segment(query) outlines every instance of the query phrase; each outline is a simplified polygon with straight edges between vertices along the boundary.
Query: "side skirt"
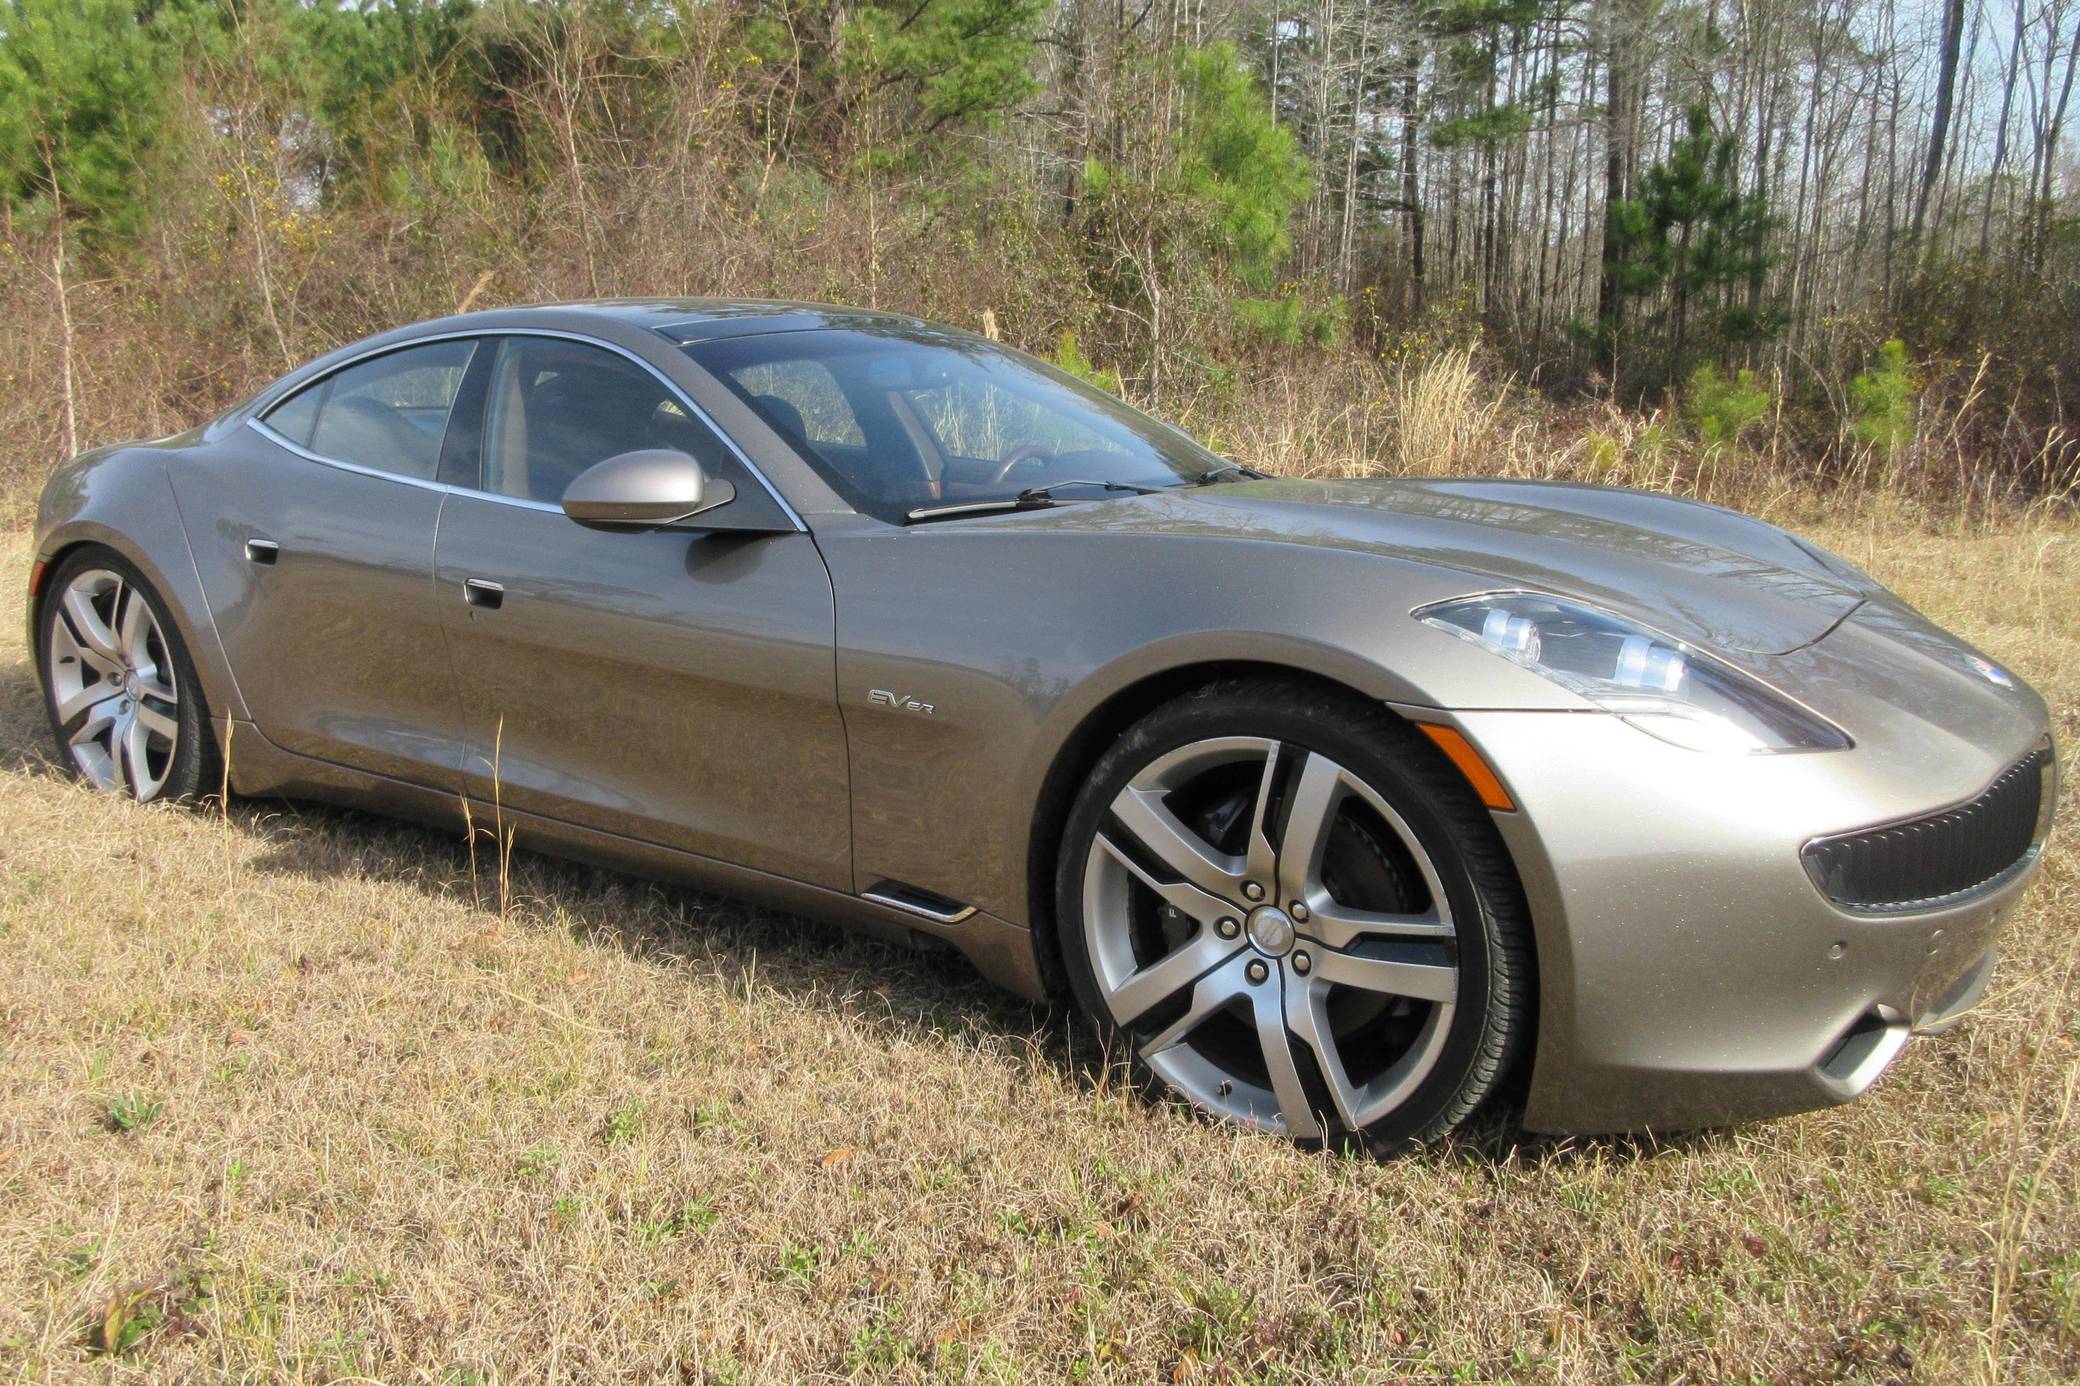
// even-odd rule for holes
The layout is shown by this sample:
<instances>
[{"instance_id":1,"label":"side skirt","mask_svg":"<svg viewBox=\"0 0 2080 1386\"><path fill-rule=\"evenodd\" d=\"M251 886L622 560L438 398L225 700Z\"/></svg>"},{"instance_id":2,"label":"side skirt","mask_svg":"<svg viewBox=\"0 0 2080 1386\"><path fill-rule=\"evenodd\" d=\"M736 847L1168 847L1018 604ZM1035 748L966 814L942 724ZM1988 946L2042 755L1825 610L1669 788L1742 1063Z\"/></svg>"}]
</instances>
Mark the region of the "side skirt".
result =
<instances>
[{"instance_id":1,"label":"side skirt","mask_svg":"<svg viewBox=\"0 0 2080 1386\"><path fill-rule=\"evenodd\" d=\"M488 801L470 798L469 814L480 827L499 812L517 844L549 855L607 866L839 925L908 948L926 950L949 947L965 956L984 978L1032 1001L1047 1000L1028 930L976 909L952 920L935 919L929 912L851 895L750 868L506 807L497 811ZM250 722L218 720L219 739L227 744L233 787L240 796L303 799L342 805L460 833L466 828L461 796L291 753L271 743Z\"/></svg>"}]
</instances>

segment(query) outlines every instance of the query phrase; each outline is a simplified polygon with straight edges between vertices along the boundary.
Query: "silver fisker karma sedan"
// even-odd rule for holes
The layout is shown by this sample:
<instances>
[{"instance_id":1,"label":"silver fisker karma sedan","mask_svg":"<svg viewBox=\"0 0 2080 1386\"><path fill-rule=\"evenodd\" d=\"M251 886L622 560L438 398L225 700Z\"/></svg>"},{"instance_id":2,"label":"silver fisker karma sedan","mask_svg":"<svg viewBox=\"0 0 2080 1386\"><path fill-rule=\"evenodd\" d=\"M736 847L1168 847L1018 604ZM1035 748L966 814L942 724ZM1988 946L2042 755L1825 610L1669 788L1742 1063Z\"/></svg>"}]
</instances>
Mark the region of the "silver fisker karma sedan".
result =
<instances>
[{"instance_id":1,"label":"silver fisker karma sedan","mask_svg":"<svg viewBox=\"0 0 2080 1386\"><path fill-rule=\"evenodd\" d=\"M233 792L333 800L457 826L495 801L520 842L843 922L905 943L956 948L999 984L1087 1011L1153 1092L1300 1140L1395 1150L1439 1138L1493 1102L1537 1132L1580 1133L1704 1126L1844 1102L1870 1087L1914 1033L1942 1027L1986 988L2002 923L2040 859L2056 788L2046 705L2030 688L1828 552L1736 512L1648 493L1522 481L1269 479L1029 356L964 332L890 314L768 302L630 301L475 313L399 329L315 360L189 434L91 451L59 469L42 497L28 607L33 648L60 754L83 781L145 801Z\"/></svg>"}]
</instances>

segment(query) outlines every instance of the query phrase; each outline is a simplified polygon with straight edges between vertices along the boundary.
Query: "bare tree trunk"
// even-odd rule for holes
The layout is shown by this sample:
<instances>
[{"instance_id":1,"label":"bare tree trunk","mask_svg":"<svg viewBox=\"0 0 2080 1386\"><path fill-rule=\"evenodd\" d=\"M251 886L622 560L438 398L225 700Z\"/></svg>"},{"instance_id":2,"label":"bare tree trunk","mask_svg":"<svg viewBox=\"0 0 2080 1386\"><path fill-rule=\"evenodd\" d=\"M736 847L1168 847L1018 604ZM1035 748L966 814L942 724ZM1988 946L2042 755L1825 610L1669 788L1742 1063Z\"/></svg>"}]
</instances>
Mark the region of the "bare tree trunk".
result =
<instances>
[{"instance_id":1,"label":"bare tree trunk","mask_svg":"<svg viewBox=\"0 0 2080 1386\"><path fill-rule=\"evenodd\" d=\"M1927 154L1911 226L1910 241L1919 250L1929 203L1942 167L1950 121L1965 19L1964 0L1945 0L1945 17L1934 112Z\"/></svg>"},{"instance_id":2,"label":"bare tree trunk","mask_svg":"<svg viewBox=\"0 0 2080 1386\"><path fill-rule=\"evenodd\" d=\"M1633 161L1632 139L1629 128L1636 83L1633 73L1633 35L1622 6L1614 0L1605 7L1604 57L1607 68L1607 96L1605 114L1605 213L1597 314L1603 339L1604 363L1615 384L1623 310L1618 238L1616 224L1619 206L1630 195Z\"/></svg>"},{"instance_id":3,"label":"bare tree trunk","mask_svg":"<svg viewBox=\"0 0 2080 1386\"><path fill-rule=\"evenodd\" d=\"M78 439L74 361L75 355L66 266L66 237L61 202L54 204L54 219L56 223L56 241L53 253L53 282L60 316L62 365L62 403L65 456L72 457L79 451Z\"/></svg>"},{"instance_id":4,"label":"bare tree trunk","mask_svg":"<svg viewBox=\"0 0 2080 1386\"><path fill-rule=\"evenodd\" d=\"M67 207L58 171L61 160L49 144L44 144L42 151L51 204L51 218L54 235L52 262L52 281L60 318L61 334L61 390L65 456L69 458L78 453L74 337L69 304L69 287L67 275Z\"/></svg>"},{"instance_id":5,"label":"bare tree trunk","mask_svg":"<svg viewBox=\"0 0 2080 1386\"><path fill-rule=\"evenodd\" d=\"M1355 235L1358 194L1357 168L1365 101L1366 77L1370 60L1371 23L1361 12L1359 46L1357 64L1352 74L1350 126L1343 184L1343 202L1338 253L1337 282L1344 292L1349 293L1355 286Z\"/></svg>"},{"instance_id":6,"label":"bare tree trunk","mask_svg":"<svg viewBox=\"0 0 2080 1386\"><path fill-rule=\"evenodd\" d=\"M1982 261L1990 253L1991 227L1996 189L2005 163L2014 92L2020 66L2021 50L2026 24L2025 0L2016 0L2014 11L2014 32L2004 74L2002 98L1991 165L1986 178L1981 213L1979 252Z\"/></svg>"},{"instance_id":7,"label":"bare tree trunk","mask_svg":"<svg viewBox=\"0 0 2080 1386\"><path fill-rule=\"evenodd\" d=\"M2080 24L2076 24L2072 43L2069 49L2061 90L2044 139L2044 149L2041 161L2041 180L2036 200L2035 225L2031 235L2030 257L2032 269L2041 272L2044 266L2049 238L2053 179L2058 144L2074 83L2076 64L2080 64ZM2057 35L2054 29L2048 42L2055 45Z\"/></svg>"},{"instance_id":8,"label":"bare tree trunk","mask_svg":"<svg viewBox=\"0 0 2080 1386\"><path fill-rule=\"evenodd\" d=\"M1411 37L1408 47L1402 87L1403 112L1401 149L1403 206L1409 229L1410 310L1419 313L1425 304L1425 219L1418 178L1418 88L1421 59L1415 40Z\"/></svg>"}]
</instances>

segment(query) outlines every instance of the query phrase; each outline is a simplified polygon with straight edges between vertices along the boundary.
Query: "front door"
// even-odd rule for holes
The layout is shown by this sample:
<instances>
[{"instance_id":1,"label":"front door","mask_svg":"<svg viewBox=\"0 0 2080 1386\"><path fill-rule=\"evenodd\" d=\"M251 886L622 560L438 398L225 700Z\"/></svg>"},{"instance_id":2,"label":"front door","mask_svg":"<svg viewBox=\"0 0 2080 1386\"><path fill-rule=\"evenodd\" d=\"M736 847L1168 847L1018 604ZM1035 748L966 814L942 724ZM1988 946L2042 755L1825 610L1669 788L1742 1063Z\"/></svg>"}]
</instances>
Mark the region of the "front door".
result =
<instances>
[{"instance_id":1,"label":"front door","mask_svg":"<svg viewBox=\"0 0 2080 1386\"><path fill-rule=\"evenodd\" d=\"M791 525L756 481L674 391L645 366L608 349L564 338L507 336L491 374L483 430L481 492L451 493L439 522L435 585L463 716L468 790L478 799L836 889L852 889L846 747L834 695L834 605L829 578L812 538L796 530L770 534L603 531L580 526L557 509L564 487L591 464L625 451L675 447L736 487L736 505L773 507L776 525Z\"/></svg>"}]
</instances>

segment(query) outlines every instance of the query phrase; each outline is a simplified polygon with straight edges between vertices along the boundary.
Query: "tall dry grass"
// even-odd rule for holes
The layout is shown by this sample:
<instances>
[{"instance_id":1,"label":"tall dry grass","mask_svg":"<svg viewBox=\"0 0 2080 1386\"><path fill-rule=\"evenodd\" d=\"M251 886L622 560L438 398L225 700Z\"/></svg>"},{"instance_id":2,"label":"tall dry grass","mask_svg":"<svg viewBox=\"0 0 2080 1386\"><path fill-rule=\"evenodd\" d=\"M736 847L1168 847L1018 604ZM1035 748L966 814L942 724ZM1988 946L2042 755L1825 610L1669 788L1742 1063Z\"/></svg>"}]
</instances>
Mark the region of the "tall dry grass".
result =
<instances>
[{"instance_id":1,"label":"tall dry grass","mask_svg":"<svg viewBox=\"0 0 2080 1386\"><path fill-rule=\"evenodd\" d=\"M1182 405L1179 421L1242 461L1270 473L1342 477L1475 475L1616 485L1678 494L1761 513L1832 508L1867 514L1888 503L1931 524L2017 513L2066 513L2080 487L2080 442L2056 426L2029 439L2029 451L1994 454L1982 450L1984 414L2010 408L1979 389L1933 393L1919 403L1910 435L1894 450L1859 441L1844 415L1817 440L1803 436L1811 421L1791 416L1778 378L1770 419L1734 441L1708 444L1674 410L1625 408L1605 400L1552 400L1495 370L1475 348L1463 346L1383 364L1353 356L1247 376L1226 395L1202 395Z\"/></svg>"}]
</instances>

